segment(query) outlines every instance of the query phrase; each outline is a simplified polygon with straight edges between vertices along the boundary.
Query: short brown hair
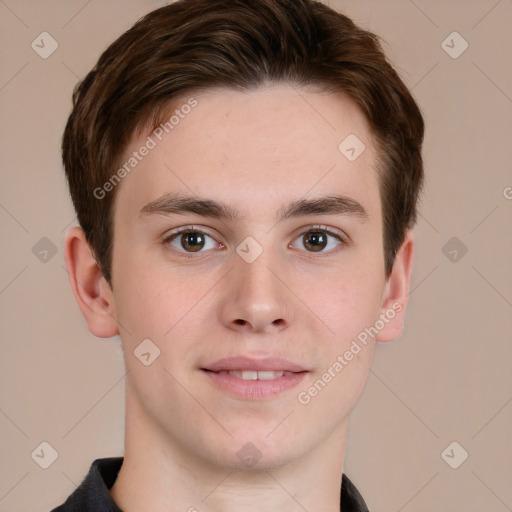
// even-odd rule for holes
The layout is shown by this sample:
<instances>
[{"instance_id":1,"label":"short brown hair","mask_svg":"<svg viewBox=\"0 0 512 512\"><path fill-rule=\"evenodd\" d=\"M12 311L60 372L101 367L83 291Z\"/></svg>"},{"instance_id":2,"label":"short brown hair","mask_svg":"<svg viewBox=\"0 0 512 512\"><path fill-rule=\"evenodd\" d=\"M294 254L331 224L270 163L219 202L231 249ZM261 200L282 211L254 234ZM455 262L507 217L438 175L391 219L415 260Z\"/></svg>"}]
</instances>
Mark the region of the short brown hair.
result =
<instances>
[{"instance_id":1,"label":"short brown hair","mask_svg":"<svg viewBox=\"0 0 512 512\"><path fill-rule=\"evenodd\" d=\"M76 87L73 93L73 107L63 135L62 148L64 166L77 216L106 280L111 284L111 265L113 238L113 212L116 189L99 200L94 192L112 176L121 155L135 132L158 126L165 119L170 103L194 91L217 87L249 89L268 83L287 83L300 86L315 85L328 92L344 92L357 104L367 119L377 147L383 215L384 250L386 277L391 271L396 252L403 242L406 232L416 221L417 200L423 181L422 145L424 133L423 117L411 94L385 56L377 36L356 26L349 18L314 0L180 0L147 14L106 49L96 65Z\"/></svg>"}]
</instances>

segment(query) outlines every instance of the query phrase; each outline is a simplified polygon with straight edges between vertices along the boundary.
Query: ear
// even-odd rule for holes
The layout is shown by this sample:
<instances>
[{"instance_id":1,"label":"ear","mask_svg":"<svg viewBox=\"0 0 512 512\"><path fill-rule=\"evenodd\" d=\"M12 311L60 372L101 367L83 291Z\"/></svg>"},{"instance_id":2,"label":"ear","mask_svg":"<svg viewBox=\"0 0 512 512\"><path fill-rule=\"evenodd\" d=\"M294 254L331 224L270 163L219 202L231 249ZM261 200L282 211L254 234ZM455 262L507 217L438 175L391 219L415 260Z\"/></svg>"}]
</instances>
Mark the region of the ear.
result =
<instances>
[{"instance_id":1,"label":"ear","mask_svg":"<svg viewBox=\"0 0 512 512\"><path fill-rule=\"evenodd\" d=\"M383 342L392 341L399 337L403 332L406 307L407 306L414 255L415 240L412 231L408 229L404 241L396 254L392 270L390 275L387 280L381 306L381 311L380 318L385 325L376 336L376 341Z\"/></svg>"},{"instance_id":2,"label":"ear","mask_svg":"<svg viewBox=\"0 0 512 512\"><path fill-rule=\"evenodd\" d=\"M75 227L68 231L65 240L65 258L70 284L79 308L87 322L89 331L97 337L106 338L114 336L119 333L115 316L115 304L112 289L103 276L99 266L81 228Z\"/></svg>"}]
</instances>

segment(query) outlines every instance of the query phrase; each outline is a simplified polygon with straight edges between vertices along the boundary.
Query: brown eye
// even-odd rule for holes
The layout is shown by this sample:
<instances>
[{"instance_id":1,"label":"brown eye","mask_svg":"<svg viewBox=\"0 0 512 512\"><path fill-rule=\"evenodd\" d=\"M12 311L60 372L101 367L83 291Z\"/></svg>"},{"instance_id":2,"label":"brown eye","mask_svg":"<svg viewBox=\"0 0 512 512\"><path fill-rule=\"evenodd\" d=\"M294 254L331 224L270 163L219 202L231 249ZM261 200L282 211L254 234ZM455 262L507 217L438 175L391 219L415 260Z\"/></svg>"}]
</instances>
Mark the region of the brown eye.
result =
<instances>
[{"instance_id":1,"label":"brown eye","mask_svg":"<svg viewBox=\"0 0 512 512\"><path fill-rule=\"evenodd\" d=\"M309 250L315 252L322 251L327 245L328 240L326 234L320 231L311 231L303 235L303 242L305 247Z\"/></svg>"},{"instance_id":2,"label":"brown eye","mask_svg":"<svg viewBox=\"0 0 512 512\"><path fill-rule=\"evenodd\" d=\"M202 233L196 232L188 232L186 233L182 233L180 237L181 244L182 248L188 251L192 252L196 252L200 250L204 247L205 243L205 239Z\"/></svg>"},{"instance_id":3,"label":"brown eye","mask_svg":"<svg viewBox=\"0 0 512 512\"><path fill-rule=\"evenodd\" d=\"M298 248L311 253L317 253L321 254L334 253L339 247L347 245L349 240L347 236L341 233L335 232L327 227L315 226L304 232L293 242L292 247L297 247L297 244L302 247L298 247Z\"/></svg>"},{"instance_id":4,"label":"brown eye","mask_svg":"<svg viewBox=\"0 0 512 512\"><path fill-rule=\"evenodd\" d=\"M185 255L188 253L203 253L210 249L214 249L219 247L215 240L209 235L197 229L187 228L182 228L182 229L170 235L164 240L164 244L168 245L174 252L178 252Z\"/></svg>"}]
</instances>

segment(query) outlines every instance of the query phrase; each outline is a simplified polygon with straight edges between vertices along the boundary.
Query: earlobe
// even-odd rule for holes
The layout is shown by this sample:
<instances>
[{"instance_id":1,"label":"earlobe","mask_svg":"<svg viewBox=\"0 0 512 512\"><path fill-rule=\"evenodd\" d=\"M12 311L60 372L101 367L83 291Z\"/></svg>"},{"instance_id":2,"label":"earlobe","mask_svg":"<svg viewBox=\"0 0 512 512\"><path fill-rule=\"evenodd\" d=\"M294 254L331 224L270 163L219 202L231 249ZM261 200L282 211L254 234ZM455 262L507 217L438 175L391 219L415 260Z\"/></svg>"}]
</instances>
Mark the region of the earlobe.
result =
<instances>
[{"instance_id":1,"label":"earlobe","mask_svg":"<svg viewBox=\"0 0 512 512\"><path fill-rule=\"evenodd\" d=\"M89 331L97 337L106 338L114 336L119 333L115 316L115 305L112 290L102 275L101 270L85 237L83 230L78 227L73 227L67 234L65 240L65 258L70 284L77 303L88 325Z\"/></svg>"},{"instance_id":2,"label":"earlobe","mask_svg":"<svg viewBox=\"0 0 512 512\"><path fill-rule=\"evenodd\" d=\"M380 342L392 341L399 337L402 333L404 328L404 321L410 286L410 282L413 264L415 241L412 231L408 229L403 243L397 252L391 273L387 281L383 297L380 317L385 326L380 330L375 339Z\"/></svg>"}]
</instances>

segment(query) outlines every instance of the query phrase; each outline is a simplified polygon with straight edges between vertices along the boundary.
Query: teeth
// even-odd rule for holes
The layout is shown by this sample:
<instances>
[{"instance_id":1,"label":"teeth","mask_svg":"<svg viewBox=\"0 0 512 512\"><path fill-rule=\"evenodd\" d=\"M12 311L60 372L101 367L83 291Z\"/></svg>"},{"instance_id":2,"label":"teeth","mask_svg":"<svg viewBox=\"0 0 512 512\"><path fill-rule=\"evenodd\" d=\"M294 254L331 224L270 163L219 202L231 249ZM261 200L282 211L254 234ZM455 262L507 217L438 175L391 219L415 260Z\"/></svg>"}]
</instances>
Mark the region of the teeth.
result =
<instances>
[{"instance_id":1,"label":"teeth","mask_svg":"<svg viewBox=\"0 0 512 512\"><path fill-rule=\"evenodd\" d=\"M259 371L258 374L258 379L261 380L270 380L276 378L282 377L284 373L283 371Z\"/></svg>"},{"instance_id":2,"label":"teeth","mask_svg":"<svg viewBox=\"0 0 512 512\"><path fill-rule=\"evenodd\" d=\"M228 371L228 373L244 380L269 380L281 377L284 375L284 371Z\"/></svg>"}]
</instances>

